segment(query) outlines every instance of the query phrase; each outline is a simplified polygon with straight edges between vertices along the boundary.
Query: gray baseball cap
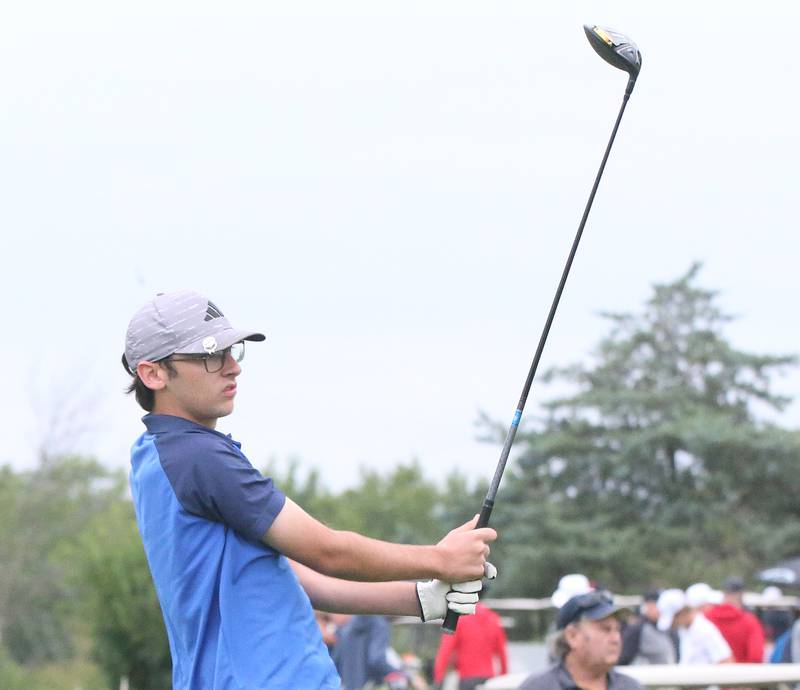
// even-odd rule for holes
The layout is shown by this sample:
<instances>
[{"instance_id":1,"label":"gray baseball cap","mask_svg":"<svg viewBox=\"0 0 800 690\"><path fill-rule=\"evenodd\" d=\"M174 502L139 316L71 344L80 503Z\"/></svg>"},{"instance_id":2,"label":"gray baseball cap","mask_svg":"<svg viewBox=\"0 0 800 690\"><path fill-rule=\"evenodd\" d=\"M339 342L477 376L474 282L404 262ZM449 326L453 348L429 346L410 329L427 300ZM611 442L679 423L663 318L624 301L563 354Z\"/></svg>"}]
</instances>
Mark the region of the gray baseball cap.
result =
<instances>
[{"instance_id":1,"label":"gray baseball cap","mask_svg":"<svg viewBox=\"0 0 800 690\"><path fill-rule=\"evenodd\" d=\"M140 361L156 361L175 353L190 354L211 354L223 350L240 341L264 341L266 336L258 332L235 329L215 304L202 295L192 290L182 290L168 293L160 293L137 311L129 323L126 335L124 358L130 371L134 373Z\"/></svg>"}]
</instances>

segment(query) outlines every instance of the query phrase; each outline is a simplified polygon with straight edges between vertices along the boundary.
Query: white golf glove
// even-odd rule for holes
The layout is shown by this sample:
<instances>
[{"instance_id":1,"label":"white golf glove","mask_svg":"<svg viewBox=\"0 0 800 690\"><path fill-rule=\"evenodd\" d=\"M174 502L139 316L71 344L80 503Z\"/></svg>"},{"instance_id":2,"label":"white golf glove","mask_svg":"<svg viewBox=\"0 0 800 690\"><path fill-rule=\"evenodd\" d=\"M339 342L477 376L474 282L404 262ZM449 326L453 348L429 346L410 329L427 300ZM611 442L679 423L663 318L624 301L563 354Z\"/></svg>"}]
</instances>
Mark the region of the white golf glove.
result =
<instances>
[{"instance_id":1,"label":"white golf glove","mask_svg":"<svg viewBox=\"0 0 800 690\"><path fill-rule=\"evenodd\" d=\"M426 622L444 618L448 609L463 615L473 614L479 598L479 593L482 588L482 580L476 580L453 584L434 579L433 580L417 582L416 587L422 613L422 620ZM494 579L497 574L497 570L492 564L487 562L484 568L484 576L488 579Z\"/></svg>"}]
</instances>

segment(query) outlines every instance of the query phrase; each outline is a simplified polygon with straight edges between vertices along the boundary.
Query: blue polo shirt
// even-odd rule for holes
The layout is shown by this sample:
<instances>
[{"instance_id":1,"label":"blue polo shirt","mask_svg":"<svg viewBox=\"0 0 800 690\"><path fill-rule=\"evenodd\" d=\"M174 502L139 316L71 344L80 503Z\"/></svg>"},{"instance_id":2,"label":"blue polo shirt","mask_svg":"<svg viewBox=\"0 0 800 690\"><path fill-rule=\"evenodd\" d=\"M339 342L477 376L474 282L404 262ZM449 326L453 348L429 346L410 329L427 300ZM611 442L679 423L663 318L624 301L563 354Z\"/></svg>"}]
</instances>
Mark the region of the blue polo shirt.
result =
<instances>
[{"instance_id":1,"label":"blue polo shirt","mask_svg":"<svg viewBox=\"0 0 800 690\"><path fill-rule=\"evenodd\" d=\"M285 556L260 541L283 507L286 496L250 464L237 443L228 436L180 417L150 414L143 419L147 429L132 447L130 482L137 520L167 630L173 665L173 690L339 689L340 680L322 638L309 600Z\"/></svg>"}]
</instances>

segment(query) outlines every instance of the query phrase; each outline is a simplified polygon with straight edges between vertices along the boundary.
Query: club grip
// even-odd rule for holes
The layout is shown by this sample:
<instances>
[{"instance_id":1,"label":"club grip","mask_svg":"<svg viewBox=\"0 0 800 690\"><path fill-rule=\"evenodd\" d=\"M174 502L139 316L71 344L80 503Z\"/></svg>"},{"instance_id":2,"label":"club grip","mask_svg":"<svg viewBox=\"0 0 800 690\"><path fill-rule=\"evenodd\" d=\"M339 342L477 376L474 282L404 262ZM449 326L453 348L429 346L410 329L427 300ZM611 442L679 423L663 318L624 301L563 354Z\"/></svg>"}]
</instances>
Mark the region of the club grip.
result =
<instances>
[{"instance_id":1,"label":"club grip","mask_svg":"<svg viewBox=\"0 0 800 690\"><path fill-rule=\"evenodd\" d=\"M484 501L475 529L479 529L488 526L489 521L494 503L495 502L487 497ZM449 634L453 634L456 630L460 614L448 608L442 627L443 632Z\"/></svg>"},{"instance_id":2,"label":"club grip","mask_svg":"<svg viewBox=\"0 0 800 690\"><path fill-rule=\"evenodd\" d=\"M461 614L458 613L448 608L446 616L442 625L442 629L444 633L449 634L453 634L457 628L458 620Z\"/></svg>"}]
</instances>

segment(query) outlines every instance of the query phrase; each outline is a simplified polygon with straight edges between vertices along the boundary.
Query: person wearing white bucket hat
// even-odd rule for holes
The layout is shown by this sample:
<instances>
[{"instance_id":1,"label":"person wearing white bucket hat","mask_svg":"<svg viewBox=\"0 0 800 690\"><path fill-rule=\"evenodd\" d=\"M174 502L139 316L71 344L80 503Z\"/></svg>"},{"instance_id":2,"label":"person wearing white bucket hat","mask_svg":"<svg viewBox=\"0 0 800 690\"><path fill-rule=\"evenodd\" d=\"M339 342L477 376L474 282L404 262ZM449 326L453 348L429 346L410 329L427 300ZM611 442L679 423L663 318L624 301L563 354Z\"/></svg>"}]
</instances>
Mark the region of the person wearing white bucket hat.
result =
<instances>
[{"instance_id":1,"label":"person wearing white bucket hat","mask_svg":"<svg viewBox=\"0 0 800 690\"><path fill-rule=\"evenodd\" d=\"M723 599L723 592L714 589L705 582L698 582L689 586L686 591L687 604L692 607L697 608L703 611L714 605L721 603Z\"/></svg>"},{"instance_id":2,"label":"person wearing white bucket hat","mask_svg":"<svg viewBox=\"0 0 800 690\"><path fill-rule=\"evenodd\" d=\"M679 589L668 589L663 591L659 597L657 604L659 611L658 629L662 630L677 629L679 638L679 663L683 665L728 663L733 661L731 649L718 629L702 614L701 607L707 603L708 590L700 586L683 591Z\"/></svg>"},{"instance_id":3,"label":"person wearing white bucket hat","mask_svg":"<svg viewBox=\"0 0 800 690\"><path fill-rule=\"evenodd\" d=\"M554 607L559 609L570 599L574 596L587 593L593 590L594 588L589 580L585 575L578 573L573 573L562 576L556 589L551 596L551 602Z\"/></svg>"}]
</instances>

